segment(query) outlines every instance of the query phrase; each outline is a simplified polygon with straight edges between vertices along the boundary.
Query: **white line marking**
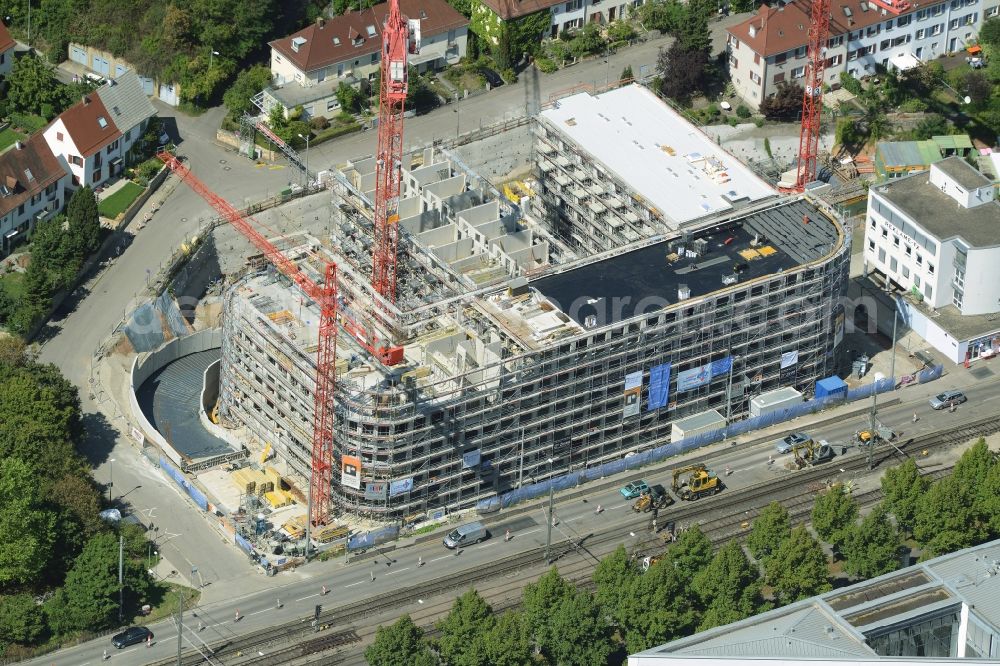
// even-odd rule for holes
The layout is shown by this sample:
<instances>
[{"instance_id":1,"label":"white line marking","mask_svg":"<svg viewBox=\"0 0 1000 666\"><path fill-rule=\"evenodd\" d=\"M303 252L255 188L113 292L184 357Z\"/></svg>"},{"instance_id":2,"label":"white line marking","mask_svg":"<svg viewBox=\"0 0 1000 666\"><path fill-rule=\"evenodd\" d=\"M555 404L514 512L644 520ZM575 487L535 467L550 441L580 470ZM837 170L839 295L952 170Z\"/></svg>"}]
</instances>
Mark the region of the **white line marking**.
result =
<instances>
[{"instance_id":1,"label":"white line marking","mask_svg":"<svg viewBox=\"0 0 1000 666\"><path fill-rule=\"evenodd\" d=\"M270 608L266 608L254 612L248 613L244 616L240 616L242 617L246 617L267 612L270 612L277 609Z\"/></svg>"},{"instance_id":2,"label":"white line marking","mask_svg":"<svg viewBox=\"0 0 1000 666\"><path fill-rule=\"evenodd\" d=\"M391 575L404 571L409 570L410 567L403 567L405 568L396 569L386 572L385 575Z\"/></svg>"},{"instance_id":3,"label":"white line marking","mask_svg":"<svg viewBox=\"0 0 1000 666\"><path fill-rule=\"evenodd\" d=\"M363 580L357 582L345 585L344 587L347 588L355 586L362 584L367 581Z\"/></svg>"},{"instance_id":4,"label":"white line marking","mask_svg":"<svg viewBox=\"0 0 1000 666\"><path fill-rule=\"evenodd\" d=\"M445 555L440 557L429 560L430 562L434 562L452 557L454 556L452 555Z\"/></svg>"},{"instance_id":5,"label":"white line marking","mask_svg":"<svg viewBox=\"0 0 1000 666\"><path fill-rule=\"evenodd\" d=\"M312 598L313 597L319 596L319 594L313 594L297 599L295 599L296 602L301 601Z\"/></svg>"},{"instance_id":6,"label":"white line marking","mask_svg":"<svg viewBox=\"0 0 1000 666\"><path fill-rule=\"evenodd\" d=\"M518 534L523 536L531 534L540 531L541 528L537 528L530 530L518 533Z\"/></svg>"}]
</instances>

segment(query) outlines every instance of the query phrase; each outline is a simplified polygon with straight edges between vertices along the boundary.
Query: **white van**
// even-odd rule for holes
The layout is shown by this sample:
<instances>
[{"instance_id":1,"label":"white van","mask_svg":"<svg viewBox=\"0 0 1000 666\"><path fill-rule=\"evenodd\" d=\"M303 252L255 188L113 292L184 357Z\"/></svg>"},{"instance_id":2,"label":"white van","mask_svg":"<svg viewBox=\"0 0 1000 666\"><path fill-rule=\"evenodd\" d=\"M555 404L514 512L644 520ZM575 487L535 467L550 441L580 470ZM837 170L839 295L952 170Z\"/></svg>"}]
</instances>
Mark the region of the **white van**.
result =
<instances>
[{"instance_id":1,"label":"white van","mask_svg":"<svg viewBox=\"0 0 1000 666\"><path fill-rule=\"evenodd\" d=\"M488 538L489 534L487 530L481 522L473 522L458 527L447 535L443 541L444 545L450 549L454 549L469 546L480 542Z\"/></svg>"}]
</instances>

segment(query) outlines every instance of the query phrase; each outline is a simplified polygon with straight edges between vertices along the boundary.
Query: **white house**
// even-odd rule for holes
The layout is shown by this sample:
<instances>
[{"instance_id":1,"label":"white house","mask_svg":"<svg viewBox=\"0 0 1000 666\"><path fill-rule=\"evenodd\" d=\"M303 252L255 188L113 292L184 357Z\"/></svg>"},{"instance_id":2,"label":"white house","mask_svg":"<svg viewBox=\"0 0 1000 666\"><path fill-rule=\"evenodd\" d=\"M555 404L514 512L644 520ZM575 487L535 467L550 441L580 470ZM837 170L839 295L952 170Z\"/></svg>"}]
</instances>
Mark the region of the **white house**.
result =
<instances>
[{"instance_id":1,"label":"white house","mask_svg":"<svg viewBox=\"0 0 1000 666\"><path fill-rule=\"evenodd\" d=\"M4 24L0 21L0 77L6 75L12 68L16 43L12 37Z\"/></svg>"},{"instance_id":2,"label":"white house","mask_svg":"<svg viewBox=\"0 0 1000 666\"><path fill-rule=\"evenodd\" d=\"M1000 202L996 201L994 183L959 157L951 157L931 165L929 170L870 188L865 236L864 258L865 270L877 282L906 297L897 299L907 324L955 362L974 360L988 350L1000 350L1000 320L994 316L1000 309Z\"/></svg>"},{"instance_id":3,"label":"white house","mask_svg":"<svg viewBox=\"0 0 1000 666\"><path fill-rule=\"evenodd\" d=\"M46 142L71 175L71 186L97 186L120 175L127 161L130 149L141 139L150 119L156 112L143 90L137 75L130 71L107 83L58 116L43 132Z\"/></svg>"},{"instance_id":4,"label":"white house","mask_svg":"<svg viewBox=\"0 0 1000 666\"><path fill-rule=\"evenodd\" d=\"M380 67L381 32L388 10L388 3L384 3L359 11L352 11L330 19L320 18L313 24L287 37L270 42L272 85L264 92L263 103L265 110L279 104L286 113L297 106L302 106L305 117L328 116L339 112L336 90L341 83L355 84L374 78ZM456 62L465 56L469 21L443 0L400 0L400 11L407 19L420 21L421 44L420 53L410 56L409 62L420 71L437 69Z\"/></svg>"},{"instance_id":5,"label":"white house","mask_svg":"<svg viewBox=\"0 0 1000 666\"><path fill-rule=\"evenodd\" d=\"M508 0L483 0L473 4L473 16L478 22L476 29L482 38L496 45L499 39L499 28L506 22L543 11L548 13L550 18L546 33L551 37L555 37L561 32L581 28L588 23L607 24L616 20L628 18L630 12L644 3L645 0L522 0L512 2Z\"/></svg>"},{"instance_id":6,"label":"white house","mask_svg":"<svg viewBox=\"0 0 1000 666\"><path fill-rule=\"evenodd\" d=\"M1000 13L1000 0L949 0L942 2L912 2L900 0L832 0L830 34L826 47L827 62L824 78L829 85L838 86L841 72L848 72L857 77L874 73L876 66L904 70L947 53L959 51L976 38L979 28L985 20ZM785 3L777 0L771 7L763 3L754 15L729 29L727 45L730 78L738 94L756 110L763 99L773 96L779 86L785 83L804 84L811 1L795 0Z\"/></svg>"},{"instance_id":7,"label":"white house","mask_svg":"<svg viewBox=\"0 0 1000 666\"><path fill-rule=\"evenodd\" d=\"M57 213L63 206L65 189L69 182L69 174L55 157L44 139L39 133L24 142L18 142L0 156L0 256L6 255L31 232L37 222Z\"/></svg>"}]
</instances>

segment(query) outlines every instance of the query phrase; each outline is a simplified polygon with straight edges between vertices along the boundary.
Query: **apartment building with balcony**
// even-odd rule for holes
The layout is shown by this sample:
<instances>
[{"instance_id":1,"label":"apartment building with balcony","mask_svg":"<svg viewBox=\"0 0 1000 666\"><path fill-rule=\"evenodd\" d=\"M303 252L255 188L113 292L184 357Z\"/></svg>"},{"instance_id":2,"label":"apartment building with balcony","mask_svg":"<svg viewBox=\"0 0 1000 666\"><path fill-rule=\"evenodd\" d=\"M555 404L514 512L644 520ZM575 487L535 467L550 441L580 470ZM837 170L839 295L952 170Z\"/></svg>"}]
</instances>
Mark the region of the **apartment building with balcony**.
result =
<instances>
[{"instance_id":1,"label":"apartment building with balcony","mask_svg":"<svg viewBox=\"0 0 1000 666\"><path fill-rule=\"evenodd\" d=\"M61 210L64 203L64 191L69 182L69 174L54 155L41 134L37 134L23 142L18 142L0 156L0 257L8 255L16 245L27 238L38 221L47 219Z\"/></svg>"},{"instance_id":2,"label":"apartment building with balcony","mask_svg":"<svg viewBox=\"0 0 1000 666\"><path fill-rule=\"evenodd\" d=\"M960 50L976 38L981 24L987 19L1000 14L1000 0L953 0L880 5L874 0L832 0L830 34L826 47L827 62L824 77L827 84L837 87L842 71L860 78L874 73L878 67L906 70L943 55ZM749 19L728 29L727 46L730 77L738 94L756 110L763 100L774 95L780 86L786 84L804 84L811 4L808 0L796 0L784 4L764 5Z\"/></svg>"},{"instance_id":3,"label":"apartment building with balcony","mask_svg":"<svg viewBox=\"0 0 1000 666\"><path fill-rule=\"evenodd\" d=\"M865 236L864 259L865 273L877 284L897 295L897 302L905 323L954 362L971 361L1000 352L1000 233L1000 208L992 181L956 155L932 164L927 171L899 178L870 189Z\"/></svg>"},{"instance_id":4,"label":"apartment building with balcony","mask_svg":"<svg viewBox=\"0 0 1000 666\"><path fill-rule=\"evenodd\" d=\"M341 111L336 92L341 83L357 86L374 78L380 70L381 32L388 10L388 3L383 3L360 11L351 11L330 19L319 18L315 23L283 38L270 42L272 83L263 93L262 105L266 111L279 105L287 116L295 107L302 106L304 117L329 116ZM458 62L466 53L469 20L442 0L400 0L400 11L406 19L420 21L420 51L409 57L409 63L419 71L436 70Z\"/></svg>"}]
</instances>

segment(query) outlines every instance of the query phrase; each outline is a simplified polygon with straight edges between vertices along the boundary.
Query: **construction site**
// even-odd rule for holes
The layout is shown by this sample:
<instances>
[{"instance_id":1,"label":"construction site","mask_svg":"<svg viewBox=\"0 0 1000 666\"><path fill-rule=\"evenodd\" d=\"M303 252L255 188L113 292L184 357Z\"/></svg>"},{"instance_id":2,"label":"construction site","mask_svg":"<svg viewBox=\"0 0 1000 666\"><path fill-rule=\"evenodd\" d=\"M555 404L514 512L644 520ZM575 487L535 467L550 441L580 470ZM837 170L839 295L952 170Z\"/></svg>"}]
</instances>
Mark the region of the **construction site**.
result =
<instances>
[{"instance_id":1,"label":"construction site","mask_svg":"<svg viewBox=\"0 0 1000 666\"><path fill-rule=\"evenodd\" d=\"M831 374L850 256L849 237L833 213L800 196L783 197L640 86L631 85L599 95L583 93L560 99L532 120L531 174L516 193L506 186L507 196L467 166L456 152L436 146L400 156L394 298L381 294L370 277L377 240L376 190L379 160L366 156L319 174L327 198L326 211L309 205L320 224L267 240L282 262L254 260L229 276L223 295L219 390L212 420L240 437L250 452L274 454L278 495L303 501L315 470L317 352L323 343L321 303L328 265L336 265L336 339L330 365L335 371L329 499L332 514L393 521L471 507L484 498L669 442L674 421L713 410L727 421L744 418L754 396L784 385L809 393L817 380ZM637 157L619 146L653 155L638 176ZM596 123L607 123L605 135L592 131Z\"/></svg>"}]
</instances>

